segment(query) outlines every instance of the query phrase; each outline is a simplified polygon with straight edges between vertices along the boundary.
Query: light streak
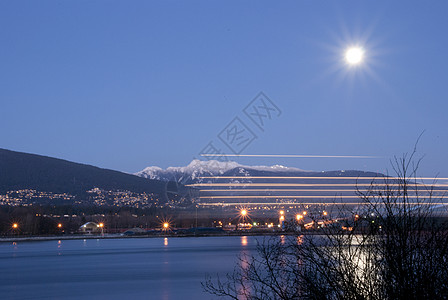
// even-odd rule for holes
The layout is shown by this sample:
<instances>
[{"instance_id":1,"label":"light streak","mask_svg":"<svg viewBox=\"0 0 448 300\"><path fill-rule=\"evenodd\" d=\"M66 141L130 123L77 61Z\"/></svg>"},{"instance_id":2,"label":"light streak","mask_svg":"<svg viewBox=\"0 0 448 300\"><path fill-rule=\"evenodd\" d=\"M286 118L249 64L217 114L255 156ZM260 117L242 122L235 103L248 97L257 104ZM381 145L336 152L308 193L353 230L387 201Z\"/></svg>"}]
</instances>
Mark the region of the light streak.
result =
<instances>
[{"instance_id":1,"label":"light streak","mask_svg":"<svg viewBox=\"0 0 448 300\"><path fill-rule=\"evenodd\" d=\"M198 203L199 206L231 206L246 205L246 206L250 205L261 206L292 206L315 205L325 205L323 206L332 205L369 205L365 202L302 202L298 203L294 202L285 202L281 203L275 202L255 202L251 203L241 202L236 202L232 203ZM424 205L435 205L433 206L442 205L447 206L448 202L423 203L415 202L407 202L405 203L399 202L393 204L396 205L415 205L419 206ZM381 205L386 205L383 203L375 203Z\"/></svg>"},{"instance_id":2,"label":"light streak","mask_svg":"<svg viewBox=\"0 0 448 300\"><path fill-rule=\"evenodd\" d=\"M345 196L341 195L334 196L334 195L293 195L265 195L266 196L260 195L245 195L235 196L200 196L199 199L241 199L248 198L246 199L269 198L273 198L282 199L289 198L298 199L315 198L320 199L327 198L358 198L356 199L363 198L357 195L349 195ZM418 198L423 197L418 195L406 195L406 198ZM395 197L400 198L404 195L391 195L391 197ZM378 198L373 196L370 198Z\"/></svg>"},{"instance_id":3,"label":"light streak","mask_svg":"<svg viewBox=\"0 0 448 300\"><path fill-rule=\"evenodd\" d=\"M371 156L349 155L293 155L271 154L239 154L241 155L235 154L221 154L218 156L226 157L224 156L231 157L267 157L288 158L358 158L366 158L370 159L377 158L382 158L384 157L376 156ZM216 157L219 155L213 154L201 154L201 156L206 157Z\"/></svg>"},{"instance_id":4,"label":"light streak","mask_svg":"<svg viewBox=\"0 0 448 300\"><path fill-rule=\"evenodd\" d=\"M371 191L368 189L201 189L203 190L199 190L199 192L366 192ZM448 192L448 190L442 189L444 190L432 190L430 189L426 191L424 190L418 190L418 192Z\"/></svg>"},{"instance_id":5,"label":"light streak","mask_svg":"<svg viewBox=\"0 0 448 300\"><path fill-rule=\"evenodd\" d=\"M316 184L288 183L199 183L195 184L190 184L185 186L191 186L196 187L207 186L211 187L216 186L269 186L351 186L349 187L358 186L369 186L373 187L388 186L403 186L403 184L381 183L377 183L373 184L369 183L361 184L356 183L344 184L331 184L325 183L321 184L317 183ZM448 187L448 184L434 184L433 187Z\"/></svg>"},{"instance_id":6,"label":"light streak","mask_svg":"<svg viewBox=\"0 0 448 300\"><path fill-rule=\"evenodd\" d=\"M335 176L331 177L325 176L327 177L321 176L307 176L309 177L301 176L297 177L293 176L203 176L197 178L204 179L307 179L311 180L318 179L324 179L353 180L381 180L385 181L390 180L404 180L403 178L393 177L349 177ZM426 177L422 177L420 178L407 178L406 180L407 182L411 181L420 180L448 180L448 178Z\"/></svg>"}]
</instances>

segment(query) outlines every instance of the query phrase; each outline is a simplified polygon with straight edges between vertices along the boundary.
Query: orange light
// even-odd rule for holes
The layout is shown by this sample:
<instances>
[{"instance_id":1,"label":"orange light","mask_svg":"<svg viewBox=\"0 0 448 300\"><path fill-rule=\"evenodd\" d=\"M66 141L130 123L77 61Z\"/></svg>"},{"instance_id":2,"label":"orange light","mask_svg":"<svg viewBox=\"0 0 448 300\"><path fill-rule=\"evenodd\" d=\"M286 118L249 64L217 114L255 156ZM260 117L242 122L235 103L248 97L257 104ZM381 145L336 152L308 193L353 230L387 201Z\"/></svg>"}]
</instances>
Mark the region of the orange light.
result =
<instances>
[{"instance_id":1,"label":"orange light","mask_svg":"<svg viewBox=\"0 0 448 300\"><path fill-rule=\"evenodd\" d=\"M359 215L355 215L355 219L358 219L359 217Z\"/></svg>"},{"instance_id":2,"label":"orange light","mask_svg":"<svg viewBox=\"0 0 448 300\"><path fill-rule=\"evenodd\" d=\"M58 228L62 228L62 224L60 222L57 226Z\"/></svg>"},{"instance_id":3,"label":"orange light","mask_svg":"<svg viewBox=\"0 0 448 300\"><path fill-rule=\"evenodd\" d=\"M164 229L168 229L169 228L169 224L170 223L167 222L163 223L163 227Z\"/></svg>"},{"instance_id":4,"label":"orange light","mask_svg":"<svg viewBox=\"0 0 448 300\"><path fill-rule=\"evenodd\" d=\"M104 227L104 223L99 223L99 227L101 228Z\"/></svg>"},{"instance_id":5,"label":"orange light","mask_svg":"<svg viewBox=\"0 0 448 300\"><path fill-rule=\"evenodd\" d=\"M302 214L303 215L305 215L303 216L307 215L307 211L303 211Z\"/></svg>"},{"instance_id":6,"label":"orange light","mask_svg":"<svg viewBox=\"0 0 448 300\"><path fill-rule=\"evenodd\" d=\"M246 216L247 215L247 211L248 210L245 209L241 210L241 214L242 216Z\"/></svg>"},{"instance_id":7,"label":"orange light","mask_svg":"<svg viewBox=\"0 0 448 300\"><path fill-rule=\"evenodd\" d=\"M302 215L298 214L296 217L298 221L302 219L304 217Z\"/></svg>"},{"instance_id":8,"label":"orange light","mask_svg":"<svg viewBox=\"0 0 448 300\"><path fill-rule=\"evenodd\" d=\"M280 221L284 221L284 216L280 216Z\"/></svg>"},{"instance_id":9,"label":"orange light","mask_svg":"<svg viewBox=\"0 0 448 300\"><path fill-rule=\"evenodd\" d=\"M13 229L17 229L18 228L18 224L17 223L13 223L12 227Z\"/></svg>"},{"instance_id":10,"label":"orange light","mask_svg":"<svg viewBox=\"0 0 448 300\"><path fill-rule=\"evenodd\" d=\"M325 210L323 213L324 216L327 216L328 214Z\"/></svg>"},{"instance_id":11,"label":"orange light","mask_svg":"<svg viewBox=\"0 0 448 300\"><path fill-rule=\"evenodd\" d=\"M282 209L280 212L280 215L283 215L284 213L284 211Z\"/></svg>"}]
</instances>

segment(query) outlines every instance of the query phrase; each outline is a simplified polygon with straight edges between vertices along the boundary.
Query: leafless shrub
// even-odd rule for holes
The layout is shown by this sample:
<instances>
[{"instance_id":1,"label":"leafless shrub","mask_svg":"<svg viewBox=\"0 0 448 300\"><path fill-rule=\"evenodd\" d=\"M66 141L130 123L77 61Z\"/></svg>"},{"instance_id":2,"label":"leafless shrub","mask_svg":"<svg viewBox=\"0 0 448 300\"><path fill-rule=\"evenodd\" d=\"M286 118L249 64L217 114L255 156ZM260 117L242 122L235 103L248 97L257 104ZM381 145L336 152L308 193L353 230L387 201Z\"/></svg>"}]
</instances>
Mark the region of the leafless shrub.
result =
<instances>
[{"instance_id":1,"label":"leafless shrub","mask_svg":"<svg viewBox=\"0 0 448 300\"><path fill-rule=\"evenodd\" d=\"M318 235L305 234L287 238L286 242L276 237L264 241L258 246L256 255L242 257L234 272L222 280L214 280L209 276L203 284L204 290L216 296L235 299L448 299L448 227L445 222L446 217L434 210L441 201L434 196L434 184L430 187L419 182L416 171L420 162L414 163L415 148L411 155L395 158L392 164L396 176L374 179L367 190L358 190L358 194L363 203L364 213L358 216L354 213L343 221L350 230L344 230L334 223L322 228Z\"/></svg>"}]
</instances>

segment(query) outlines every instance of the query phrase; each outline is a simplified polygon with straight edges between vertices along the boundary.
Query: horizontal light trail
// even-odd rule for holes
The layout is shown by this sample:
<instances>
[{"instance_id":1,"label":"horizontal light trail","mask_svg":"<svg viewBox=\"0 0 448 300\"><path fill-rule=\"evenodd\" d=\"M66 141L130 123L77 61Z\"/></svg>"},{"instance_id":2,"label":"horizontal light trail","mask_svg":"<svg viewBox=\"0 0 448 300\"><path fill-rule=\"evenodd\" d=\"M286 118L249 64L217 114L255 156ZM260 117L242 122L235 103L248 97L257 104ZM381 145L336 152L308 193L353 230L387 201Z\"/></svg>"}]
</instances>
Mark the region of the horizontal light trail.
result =
<instances>
[{"instance_id":1,"label":"horizontal light trail","mask_svg":"<svg viewBox=\"0 0 448 300\"><path fill-rule=\"evenodd\" d=\"M302 176L298 177L288 176L203 176L197 178L204 179L308 179L312 180L317 179L330 179L343 180L347 179L348 180L403 180L402 178L392 177L344 177L340 176L326 177L314 176L308 177ZM448 180L448 178L426 177L422 177L420 178L407 178L406 181L421 180Z\"/></svg>"},{"instance_id":2,"label":"horizontal light trail","mask_svg":"<svg viewBox=\"0 0 448 300\"><path fill-rule=\"evenodd\" d=\"M355 183L345 184L329 184L325 183L321 184L315 184L287 183L199 183L195 184L190 184L185 186L199 187L204 186L204 187L221 186L351 186L349 187L358 186L370 186L374 187L379 186L402 186L402 184L375 183L373 184L368 183L364 184ZM448 187L448 184L435 184L434 187Z\"/></svg>"},{"instance_id":3,"label":"horizontal light trail","mask_svg":"<svg viewBox=\"0 0 448 300\"><path fill-rule=\"evenodd\" d=\"M266 157L287 158L366 158L370 159L377 158L382 158L384 157L376 156L371 156L349 155L293 155L271 154L239 154L241 155L235 154L201 154L201 156L206 157Z\"/></svg>"},{"instance_id":4,"label":"horizontal light trail","mask_svg":"<svg viewBox=\"0 0 448 300\"><path fill-rule=\"evenodd\" d=\"M299 191L306 192L346 192L363 191L367 191L369 190L343 189L205 189L203 190L198 190L201 192L301 192Z\"/></svg>"},{"instance_id":5,"label":"horizontal light trail","mask_svg":"<svg viewBox=\"0 0 448 300\"><path fill-rule=\"evenodd\" d=\"M291 202L280 203L272 202L254 202L250 203L246 202L235 202L233 203L198 203L199 206L250 206L254 205L259 206L286 206L290 205L291 206L314 205L318 204L319 205L368 205L364 202L303 202L299 203ZM433 206L442 205L447 206L448 202L446 203L442 202L436 203L420 203L416 202L416 203L411 202L403 203L394 203L397 205L404 205L402 204L411 205L435 205ZM375 203L379 205L385 205L382 203Z\"/></svg>"},{"instance_id":6,"label":"horizontal light trail","mask_svg":"<svg viewBox=\"0 0 448 300\"><path fill-rule=\"evenodd\" d=\"M363 192L367 192L371 190L366 189L358 189L360 190L354 189L204 189L198 191L203 192L358 192L356 191ZM448 190L418 190L418 192L448 192Z\"/></svg>"},{"instance_id":7,"label":"horizontal light trail","mask_svg":"<svg viewBox=\"0 0 448 300\"><path fill-rule=\"evenodd\" d=\"M305 199L310 198L325 199L332 198L330 199L341 198L356 198L358 199L362 197L355 195L342 196L344 195L337 196L327 195L312 195L308 196L302 195L296 195L292 196L290 195L280 196L276 195L276 196L269 195L265 196L251 195L243 195L241 196L201 196L198 198L203 199L242 199L246 198L246 199L269 198L279 198L283 199L286 198L291 199L289 198L298 199ZM420 198L423 196L415 195L408 195L405 197L410 198ZM391 197L400 197L400 198L404 195L391 195ZM372 196L372 198L377 198L373 196ZM438 197L433 196L437 199Z\"/></svg>"}]
</instances>

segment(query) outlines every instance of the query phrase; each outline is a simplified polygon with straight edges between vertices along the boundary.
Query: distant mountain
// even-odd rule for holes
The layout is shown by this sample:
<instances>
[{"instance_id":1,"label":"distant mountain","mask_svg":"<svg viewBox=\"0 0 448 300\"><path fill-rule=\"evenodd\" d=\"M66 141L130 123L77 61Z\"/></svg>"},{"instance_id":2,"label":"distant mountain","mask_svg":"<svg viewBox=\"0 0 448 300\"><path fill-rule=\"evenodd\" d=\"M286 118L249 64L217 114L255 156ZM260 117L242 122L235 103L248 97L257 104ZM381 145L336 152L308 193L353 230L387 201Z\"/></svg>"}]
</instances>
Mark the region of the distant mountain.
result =
<instances>
[{"instance_id":1,"label":"distant mountain","mask_svg":"<svg viewBox=\"0 0 448 300\"><path fill-rule=\"evenodd\" d=\"M279 165L267 166L253 166L241 165L234 161L224 162L213 160L203 161L195 159L189 165L182 167L169 167L165 169L155 166L148 167L134 174L146 178L167 181L175 181L187 184L205 182L214 179L206 177L223 176L232 176L243 177L262 176L295 177L293 176L316 177L327 177L331 176L348 177L366 177L383 176L382 174L371 172L367 172L354 170L326 171L317 172L313 171L308 171L297 168Z\"/></svg>"},{"instance_id":2,"label":"distant mountain","mask_svg":"<svg viewBox=\"0 0 448 300\"><path fill-rule=\"evenodd\" d=\"M287 173L308 173L308 171L302 170L297 168L287 167L279 165L267 166L248 166L239 164L233 161L224 162L213 160L203 161L195 159L189 165L182 167L169 167L165 169L155 166L148 167L139 172L135 173L135 175L146 178L168 181L175 181L185 183L195 183L205 181L202 177L217 176L242 176L254 176L255 173L264 172L271 172L280 174Z\"/></svg>"},{"instance_id":3,"label":"distant mountain","mask_svg":"<svg viewBox=\"0 0 448 300\"><path fill-rule=\"evenodd\" d=\"M74 195L83 195L86 191L96 187L106 190L126 190L139 193L151 193L164 195L166 188L166 183L158 180L150 180L133 175L97 167L39 155L18 152L2 149L0 149L0 193L4 193L11 190L28 189L58 193L68 193Z\"/></svg>"},{"instance_id":4,"label":"distant mountain","mask_svg":"<svg viewBox=\"0 0 448 300\"><path fill-rule=\"evenodd\" d=\"M370 184L373 178L383 178L384 174L352 170L324 171L318 172L277 165L271 166L248 166L239 164L235 162L221 162L213 160L205 161L194 160L186 167L171 167L164 169L157 167L149 167L134 174L145 178L176 182L193 187L199 192L201 202L242 202L278 201L319 202L342 197L346 201L356 201L356 187L360 184Z\"/></svg>"}]
</instances>

